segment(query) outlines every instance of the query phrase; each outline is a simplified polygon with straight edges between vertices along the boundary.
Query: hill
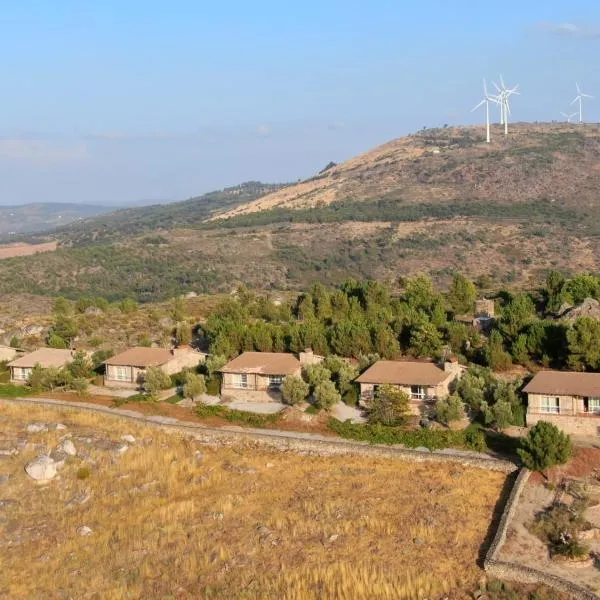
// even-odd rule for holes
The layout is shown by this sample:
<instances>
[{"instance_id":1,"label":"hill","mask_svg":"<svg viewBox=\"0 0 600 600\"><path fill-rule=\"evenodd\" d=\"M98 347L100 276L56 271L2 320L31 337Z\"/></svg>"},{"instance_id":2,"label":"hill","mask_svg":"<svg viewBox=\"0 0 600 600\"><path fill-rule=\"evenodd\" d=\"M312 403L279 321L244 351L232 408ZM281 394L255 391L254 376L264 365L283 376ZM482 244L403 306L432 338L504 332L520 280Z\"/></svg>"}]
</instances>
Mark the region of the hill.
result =
<instances>
[{"instance_id":1,"label":"hill","mask_svg":"<svg viewBox=\"0 0 600 600\"><path fill-rule=\"evenodd\" d=\"M567 273L599 270L600 242L600 126L555 124L516 124L507 141L495 130L492 145L485 145L483 128L452 128L425 130L389 143L339 165L332 166L310 179L288 187L249 183L182 203L123 211L79 222L54 233L61 246L54 252L0 261L0 292L59 293L74 297L84 294L103 295L115 300L129 295L143 301L164 299L183 292L228 292L242 282L263 289L301 289L318 280L333 284L350 277L396 281L402 276L425 272L443 285L457 269L487 286L529 286L540 280L548 269L559 269Z\"/></svg>"},{"instance_id":2,"label":"hill","mask_svg":"<svg viewBox=\"0 0 600 600\"><path fill-rule=\"evenodd\" d=\"M211 216L214 212L230 209L240 204L246 204L262 196L276 191L284 187L284 184L268 184L255 181L251 181L179 202L123 209L55 230L55 234L61 239L69 243L76 244L114 240L141 233L197 225Z\"/></svg>"},{"instance_id":3,"label":"hill","mask_svg":"<svg viewBox=\"0 0 600 600\"><path fill-rule=\"evenodd\" d=\"M108 212L115 209L105 206L70 203L34 203L18 206L0 206L0 236L11 236L19 234L35 233L52 229L86 218Z\"/></svg>"}]
</instances>

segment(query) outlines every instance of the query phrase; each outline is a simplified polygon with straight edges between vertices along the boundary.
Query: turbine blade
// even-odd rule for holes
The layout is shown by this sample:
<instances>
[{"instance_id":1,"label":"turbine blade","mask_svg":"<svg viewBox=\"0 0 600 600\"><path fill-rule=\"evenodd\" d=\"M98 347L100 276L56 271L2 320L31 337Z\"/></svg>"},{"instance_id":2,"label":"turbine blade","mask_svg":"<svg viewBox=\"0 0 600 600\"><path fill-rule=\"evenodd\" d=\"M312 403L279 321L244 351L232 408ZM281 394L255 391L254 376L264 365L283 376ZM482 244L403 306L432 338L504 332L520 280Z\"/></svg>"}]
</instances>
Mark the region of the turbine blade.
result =
<instances>
[{"instance_id":1,"label":"turbine blade","mask_svg":"<svg viewBox=\"0 0 600 600\"><path fill-rule=\"evenodd\" d=\"M499 76L500 82L502 86L503 89L507 89L506 88L502 75L500 74Z\"/></svg>"},{"instance_id":2,"label":"turbine blade","mask_svg":"<svg viewBox=\"0 0 600 600\"><path fill-rule=\"evenodd\" d=\"M577 96L571 103L571 105L575 104L576 102L580 100L581 96Z\"/></svg>"},{"instance_id":3,"label":"turbine blade","mask_svg":"<svg viewBox=\"0 0 600 600\"><path fill-rule=\"evenodd\" d=\"M496 82L492 81L493 86L494 86L499 93L502 93L502 91L498 85L497 86Z\"/></svg>"},{"instance_id":4,"label":"turbine blade","mask_svg":"<svg viewBox=\"0 0 600 600\"><path fill-rule=\"evenodd\" d=\"M471 110L471 112L473 112L477 110L479 108L484 104L486 103L486 99L484 99Z\"/></svg>"},{"instance_id":5,"label":"turbine blade","mask_svg":"<svg viewBox=\"0 0 600 600\"><path fill-rule=\"evenodd\" d=\"M578 95L579 94L581 94L580 86L579 85L577 81L576 83L576 87Z\"/></svg>"}]
</instances>

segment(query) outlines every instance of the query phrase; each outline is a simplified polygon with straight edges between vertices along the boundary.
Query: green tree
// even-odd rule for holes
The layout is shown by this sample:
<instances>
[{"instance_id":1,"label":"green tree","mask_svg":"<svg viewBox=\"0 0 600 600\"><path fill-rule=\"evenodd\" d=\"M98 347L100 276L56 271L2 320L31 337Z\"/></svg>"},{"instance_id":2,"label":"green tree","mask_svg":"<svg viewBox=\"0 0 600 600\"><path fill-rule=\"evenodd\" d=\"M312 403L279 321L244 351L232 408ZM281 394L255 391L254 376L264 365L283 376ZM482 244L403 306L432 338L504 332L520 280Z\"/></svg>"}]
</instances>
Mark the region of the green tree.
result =
<instances>
[{"instance_id":1,"label":"green tree","mask_svg":"<svg viewBox=\"0 0 600 600\"><path fill-rule=\"evenodd\" d=\"M520 332L528 325L536 319L535 306L529 295L525 294L520 294L513 297L503 309L499 322L499 327L502 335L510 341L514 341Z\"/></svg>"},{"instance_id":2,"label":"green tree","mask_svg":"<svg viewBox=\"0 0 600 600\"><path fill-rule=\"evenodd\" d=\"M175 322L182 322L185 318L185 303L183 297L177 297L172 300L171 315Z\"/></svg>"},{"instance_id":3,"label":"green tree","mask_svg":"<svg viewBox=\"0 0 600 600\"><path fill-rule=\"evenodd\" d=\"M184 397L194 400L200 396L206 393L206 384L204 376L191 371L186 374L186 378L183 390Z\"/></svg>"},{"instance_id":4,"label":"green tree","mask_svg":"<svg viewBox=\"0 0 600 600\"><path fill-rule=\"evenodd\" d=\"M223 355L214 354L210 354L207 358L205 364L206 369L209 376L212 377L220 371L220 370L228 361L227 357Z\"/></svg>"},{"instance_id":5,"label":"green tree","mask_svg":"<svg viewBox=\"0 0 600 600\"><path fill-rule=\"evenodd\" d=\"M477 290L474 284L462 274L458 273L454 275L448 295L448 301L452 309L455 314L471 314L474 310L475 301L477 297Z\"/></svg>"},{"instance_id":6,"label":"green tree","mask_svg":"<svg viewBox=\"0 0 600 600\"><path fill-rule=\"evenodd\" d=\"M567 337L569 352L568 365L575 370L583 370L587 369L596 370L600 370L600 321L589 317L580 317L567 332Z\"/></svg>"},{"instance_id":7,"label":"green tree","mask_svg":"<svg viewBox=\"0 0 600 600\"><path fill-rule=\"evenodd\" d=\"M501 400L489 407L487 403L482 406L486 425L493 426L496 430L500 431L512 424L513 420L512 405L507 401Z\"/></svg>"},{"instance_id":8,"label":"green tree","mask_svg":"<svg viewBox=\"0 0 600 600\"><path fill-rule=\"evenodd\" d=\"M54 300L53 305L52 311L54 315L68 315L72 313L73 307L71 302L65 297L59 296Z\"/></svg>"},{"instance_id":9,"label":"green tree","mask_svg":"<svg viewBox=\"0 0 600 600\"><path fill-rule=\"evenodd\" d=\"M66 342L68 347L69 342L78 335L78 328L77 324L73 318L60 314L55 317L53 325L49 328L49 338L53 335L57 336Z\"/></svg>"},{"instance_id":10,"label":"green tree","mask_svg":"<svg viewBox=\"0 0 600 600\"><path fill-rule=\"evenodd\" d=\"M413 309L422 311L430 315L436 304L440 301L440 296L435 290L431 279L423 275L421 275L408 280L405 288L404 297L405 302Z\"/></svg>"},{"instance_id":11,"label":"green tree","mask_svg":"<svg viewBox=\"0 0 600 600\"><path fill-rule=\"evenodd\" d=\"M373 339L373 347L376 353L384 358L389 359L396 357L400 354L400 345L394 333L387 324L382 323L374 328L372 337Z\"/></svg>"},{"instance_id":12,"label":"green tree","mask_svg":"<svg viewBox=\"0 0 600 600\"><path fill-rule=\"evenodd\" d=\"M511 354L515 362L522 365L526 365L530 361L530 356L528 351L527 340L528 339L526 334L519 334L515 341L511 347Z\"/></svg>"},{"instance_id":13,"label":"green tree","mask_svg":"<svg viewBox=\"0 0 600 600\"><path fill-rule=\"evenodd\" d=\"M291 405L295 405L305 401L309 393L309 385L302 379L299 377L290 375L285 377L280 389L284 403Z\"/></svg>"},{"instance_id":14,"label":"green tree","mask_svg":"<svg viewBox=\"0 0 600 600\"><path fill-rule=\"evenodd\" d=\"M72 361L67 365L67 369L75 379L88 379L91 375L92 367L92 363L84 351L77 351L74 355Z\"/></svg>"},{"instance_id":15,"label":"green tree","mask_svg":"<svg viewBox=\"0 0 600 600\"><path fill-rule=\"evenodd\" d=\"M20 348L21 344L21 340L18 336L14 335L13 335L10 340L9 344L11 348Z\"/></svg>"},{"instance_id":16,"label":"green tree","mask_svg":"<svg viewBox=\"0 0 600 600\"><path fill-rule=\"evenodd\" d=\"M153 367L147 367L144 378L144 390L152 397L156 399L161 391L170 388L172 383L170 378L160 367L157 366Z\"/></svg>"},{"instance_id":17,"label":"green tree","mask_svg":"<svg viewBox=\"0 0 600 600\"><path fill-rule=\"evenodd\" d=\"M177 325L175 335L176 340L178 345L187 345L191 343L192 339L192 329L190 324L186 321L182 321Z\"/></svg>"},{"instance_id":18,"label":"green tree","mask_svg":"<svg viewBox=\"0 0 600 600\"><path fill-rule=\"evenodd\" d=\"M563 290L565 299L573 304L578 304L587 298L593 298L598 299L600 296L600 280L592 274L580 274L567 281L564 285Z\"/></svg>"},{"instance_id":19,"label":"green tree","mask_svg":"<svg viewBox=\"0 0 600 600\"><path fill-rule=\"evenodd\" d=\"M330 380L322 381L316 386L313 394L314 396L315 405L319 408L328 409L337 403L341 401L341 395L337 390L334 383Z\"/></svg>"},{"instance_id":20,"label":"green tree","mask_svg":"<svg viewBox=\"0 0 600 600\"><path fill-rule=\"evenodd\" d=\"M358 370L342 358L335 355L328 355L323 362L324 367L331 372L331 377L337 387L340 394L344 395L352 385L352 381L358 376Z\"/></svg>"},{"instance_id":21,"label":"green tree","mask_svg":"<svg viewBox=\"0 0 600 600\"><path fill-rule=\"evenodd\" d=\"M50 348L61 349L67 349L69 346L68 342L58 335L54 333L50 333L47 339L47 344Z\"/></svg>"},{"instance_id":22,"label":"green tree","mask_svg":"<svg viewBox=\"0 0 600 600\"><path fill-rule=\"evenodd\" d=\"M495 371L502 371L508 369L512 363L510 355L504 349L502 335L495 329L491 334L485 349L485 356L488 366Z\"/></svg>"},{"instance_id":23,"label":"green tree","mask_svg":"<svg viewBox=\"0 0 600 600\"><path fill-rule=\"evenodd\" d=\"M409 346L411 353L417 357L436 357L440 355L442 349L443 343L441 335L437 328L431 322L426 322L416 327L411 331Z\"/></svg>"},{"instance_id":24,"label":"green tree","mask_svg":"<svg viewBox=\"0 0 600 600\"><path fill-rule=\"evenodd\" d=\"M405 423L410 409L410 400L408 395L396 386L388 385L380 385L374 395L368 408L368 420L370 424L379 424L389 426L397 426Z\"/></svg>"},{"instance_id":25,"label":"green tree","mask_svg":"<svg viewBox=\"0 0 600 600\"><path fill-rule=\"evenodd\" d=\"M331 372L321 363L314 364L308 365L304 368L304 374L306 379L312 388L314 388L324 381L331 381Z\"/></svg>"},{"instance_id":26,"label":"green tree","mask_svg":"<svg viewBox=\"0 0 600 600\"><path fill-rule=\"evenodd\" d=\"M118 307L121 312L125 314L130 314L136 312L138 307L136 301L130 298L126 298L119 303Z\"/></svg>"},{"instance_id":27,"label":"green tree","mask_svg":"<svg viewBox=\"0 0 600 600\"><path fill-rule=\"evenodd\" d=\"M331 331L331 348L335 354L346 357L357 357L363 354L367 354L372 351L372 343L369 328L364 320L359 320L355 318L345 318L333 324Z\"/></svg>"},{"instance_id":28,"label":"green tree","mask_svg":"<svg viewBox=\"0 0 600 600\"><path fill-rule=\"evenodd\" d=\"M456 392L444 398L438 400L435 405L435 418L440 422L447 425L451 422L460 420L465 418L465 405L461 398Z\"/></svg>"},{"instance_id":29,"label":"green tree","mask_svg":"<svg viewBox=\"0 0 600 600\"><path fill-rule=\"evenodd\" d=\"M525 467L533 471L542 472L547 479L547 470L553 466L566 463L571 457L573 449L570 437L561 431L552 423L541 421L531 428L527 436L523 438L518 453Z\"/></svg>"}]
</instances>

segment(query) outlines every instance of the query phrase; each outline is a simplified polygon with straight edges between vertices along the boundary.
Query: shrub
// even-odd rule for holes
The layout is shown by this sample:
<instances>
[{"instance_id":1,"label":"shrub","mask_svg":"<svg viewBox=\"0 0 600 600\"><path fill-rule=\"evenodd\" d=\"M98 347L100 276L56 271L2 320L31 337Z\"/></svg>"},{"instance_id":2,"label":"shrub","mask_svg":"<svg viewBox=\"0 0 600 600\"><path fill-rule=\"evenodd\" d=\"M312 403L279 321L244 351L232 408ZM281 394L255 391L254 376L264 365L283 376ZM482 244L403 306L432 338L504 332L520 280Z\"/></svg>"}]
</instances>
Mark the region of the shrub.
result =
<instances>
[{"instance_id":1,"label":"shrub","mask_svg":"<svg viewBox=\"0 0 600 600\"><path fill-rule=\"evenodd\" d=\"M185 345L189 344L192 340L192 329L190 324L186 322L182 322L177 325L175 336L178 345Z\"/></svg>"},{"instance_id":2,"label":"shrub","mask_svg":"<svg viewBox=\"0 0 600 600\"><path fill-rule=\"evenodd\" d=\"M315 388L314 393L315 405L320 408L325 409L330 408L342 399L333 382L329 380L326 380L319 383Z\"/></svg>"},{"instance_id":3,"label":"shrub","mask_svg":"<svg viewBox=\"0 0 600 600\"><path fill-rule=\"evenodd\" d=\"M67 349L69 346L68 342L66 341L60 336L52 332L47 339L47 344L50 348L59 349Z\"/></svg>"},{"instance_id":4,"label":"shrub","mask_svg":"<svg viewBox=\"0 0 600 600\"><path fill-rule=\"evenodd\" d=\"M561 431L553 424L548 422L540 421L530 430L527 436L523 439L518 453L525 467L533 471L543 472L553 466L566 463L570 458L572 454L572 443L570 437Z\"/></svg>"},{"instance_id":5,"label":"shrub","mask_svg":"<svg viewBox=\"0 0 600 600\"><path fill-rule=\"evenodd\" d=\"M121 312L125 314L130 314L138 310L137 304L134 300L130 298L126 298L119 303L118 307Z\"/></svg>"},{"instance_id":6,"label":"shrub","mask_svg":"<svg viewBox=\"0 0 600 600\"><path fill-rule=\"evenodd\" d=\"M220 377L217 373L216 375L209 377L206 381L206 394L213 396L218 396L220 393L221 381Z\"/></svg>"},{"instance_id":7,"label":"shrub","mask_svg":"<svg viewBox=\"0 0 600 600\"><path fill-rule=\"evenodd\" d=\"M186 376L186 381L183 388L183 393L185 397L194 400L198 397L206 393L206 384L204 376L193 372L188 372Z\"/></svg>"},{"instance_id":8,"label":"shrub","mask_svg":"<svg viewBox=\"0 0 600 600\"><path fill-rule=\"evenodd\" d=\"M409 412L410 400L408 395L397 387L390 385L381 385L378 388L373 399L368 408L368 419L370 424L379 424L389 426L396 426L405 423Z\"/></svg>"},{"instance_id":9,"label":"shrub","mask_svg":"<svg viewBox=\"0 0 600 600\"><path fill-rule=\"evenodd\" d=\"M154 400L158 395L160 391L167 389L171 386L171 378L159 367L147 367L144 379L144 389Z\"/></svg>"},{"instance_id":10,"label":"shrub","mask_svg":"<svg viewBox=\"0 0 600 600\"><path fill-rule=\"evenodd\" d=\"M76 471L76 476L78 480L84 480L89 478L91 473L89 467L81 467Z\"/></svg>"},{"instance_id":11,"label":"shrub","mask_svg":"<svg viewBox=\"0 0 600 600\"><path fill-rule=\"evenodd\" d=\"M309 393L309 385L299 377L293 376L286 376L281 387L281 393L283 401L287 404L292 405L298 404L306 400Z\"/></svg>"},{"instance_id":12,"label":"shrub","mask_svg":"<svg viewBox=\"0 0 600 600\"><path fill-rule=\"evenodd\" d=\"M15 335L11 337L10 342L9 344L11 348L20 348L21 344L21 342L20 338Z\"/></svg>"},{"instance_id":13,"label":"shrub","mask_svg":"<svg viewBox=\"0 0 600 600\"><path fill-rule=\"evenodd\" d=\"M74 378L83 379L90 377L92 369L92 362L83 351L78 351L74 354L72 362L67 365L67 369Z\"/></svg>"},{"instance_id":14,"label":"shrub","mask_svg":"<svg viewBox=\"0 0 600 600\"><path fill-rule=\"evenodd\" d=\"M350 384L342 395L342 400L346 405L356 407L359 401L359 393L358 388L355 384Z\"/></svg>"},{"instance_id":15,"label":"shrub","mask_svg":"<svg viewBox=\"0 0 600 600\"><path fill-rule=\"evenodd\" d=\"M451 422L460 420L465 417L465 407L464 403L458 394L454 393L443 399L437 400L435 407L435 418L440 422L447 425Z\"/></svg>"},{"instance_id":16,"label":"shrub","mask_svg":"<svg viewBox=\"0 0 600 600\"><path fill-rule=\"evenodd\" d=\"M207 357L205 364L206 370L209 377L213 377L215 373L218 373L219 371L228 361L226 356L217 354L212 354Z\"/></svg>"},{"instance_id":17,"label":"shrub","mask_svg":"<svg viewBox=\"0 0 600 600\"><path fill-rule=\"evenodd\" d=\"M316 388L320 384L327 381L331 381L331 371L321 364L315 364L306 366L304 370L306 379L312 388Z\"/></svg>"},{"instance_id":18,"label":"shrub","mask_svg":"<svg viewBox=\"0 0 600 600\"><path fill-rule=\"evenodd\" d=\"M113 351L109 349L104 349L102 350L98 350L91 354L91 358L92 367L95 371L101 366L103 362L114 355Z\"/></svg>"}]
</instances>

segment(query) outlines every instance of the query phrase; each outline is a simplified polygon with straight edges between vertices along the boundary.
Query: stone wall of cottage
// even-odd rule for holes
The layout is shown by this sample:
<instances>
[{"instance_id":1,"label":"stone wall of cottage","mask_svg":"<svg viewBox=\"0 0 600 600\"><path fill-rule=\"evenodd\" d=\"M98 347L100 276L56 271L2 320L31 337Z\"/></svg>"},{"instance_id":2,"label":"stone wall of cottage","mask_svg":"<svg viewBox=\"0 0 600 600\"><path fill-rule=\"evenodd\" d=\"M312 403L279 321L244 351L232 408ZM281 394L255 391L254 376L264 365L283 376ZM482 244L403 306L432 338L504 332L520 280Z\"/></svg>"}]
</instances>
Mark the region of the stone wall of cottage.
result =
<instances>
[{"instance_id":1,"label":"stone wall of cottage","mask_svg":"<svg viewBox=\"0 0 600 600\"><path fill-rule=\"evenodd\" d=\"M531 427L541 421L551 422L566 433L581 436L596 436L600 437L600 415L588 415L572 416L560 414L544 414L530 413L528 408L527 419L527 426Z\"/></svg>"}]
</instances>

